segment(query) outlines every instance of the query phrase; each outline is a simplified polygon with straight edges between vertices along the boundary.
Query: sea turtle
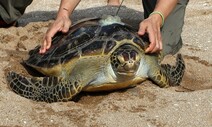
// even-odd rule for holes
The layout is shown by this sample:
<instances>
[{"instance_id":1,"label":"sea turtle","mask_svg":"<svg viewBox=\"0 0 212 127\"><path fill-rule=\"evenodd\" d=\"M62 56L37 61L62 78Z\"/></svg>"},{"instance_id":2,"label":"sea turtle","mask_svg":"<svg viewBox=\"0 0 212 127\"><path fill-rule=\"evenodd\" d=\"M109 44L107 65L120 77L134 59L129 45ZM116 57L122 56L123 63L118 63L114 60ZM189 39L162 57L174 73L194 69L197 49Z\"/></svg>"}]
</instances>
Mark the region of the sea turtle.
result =
<instances>
[{"instance_id":1,"label":"sea turtle","mask_svg":"<svg viewBox=\"0 0 212 127\"><path fill-rule=\"evenodd\" d=\"M141 37L137 34L137 30L121 21L119 17L107 15L100 18L87 19L72 26L67 34L57 34L53 39L51 48L44 54L39 54L39 46L29 52L29 58L24 62L29 66L35 69L45 75L44 77L26 77L11 71L7 76L7 80L10 87L14 92L32 100L49 102L67 101L71 100L73 96L77 95L81 91L106 91L120 89L134 86L149 78L156 84L161 87L176 86L180 84L184 73L185 68L184 61L179 53L177 57L177 61L175 66L171 66L167 64L159 65L159 54L145 54L144 50L149 46L148 37Z\"/></svg>"}]
</instances>

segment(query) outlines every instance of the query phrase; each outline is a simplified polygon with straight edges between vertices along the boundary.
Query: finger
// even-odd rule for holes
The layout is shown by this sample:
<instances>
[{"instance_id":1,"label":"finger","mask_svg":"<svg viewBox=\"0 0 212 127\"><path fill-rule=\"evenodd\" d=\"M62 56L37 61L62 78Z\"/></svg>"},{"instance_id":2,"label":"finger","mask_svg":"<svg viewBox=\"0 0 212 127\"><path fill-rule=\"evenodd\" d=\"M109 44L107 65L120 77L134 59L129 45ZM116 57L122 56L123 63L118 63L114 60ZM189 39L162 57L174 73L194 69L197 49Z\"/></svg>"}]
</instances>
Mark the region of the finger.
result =
<instances>
[{"instance_id":1,"label":"finger","mask_svg":"<svg viewBox=\"0 0 212 127\"><path fill-rule=\"evenodd\" d=\"M46 35L45 35L43 43L41 45L40 51L38 52L43 53L45 53L47 49L49 49L51 45L52 37L52 35L47 35L49 34L48 31Z\"/></svg>"},{"instance_id":2,"label":"finger","mask_svg":"<svg viewBox=\"0 0 212 127\"><path fill-rule=\"evenodd\" d=\"M51 46L52 39L55 34L59 31L60 31L61 27L55 27L53 30L53 28L48 30L46 35L45 38L46 44L44 48L47 49L49 49Z\"/></svg>"},{"instance_id":3,"label":"finger","mask_svg":"<svg viewBox=\"0 0 212 127\"><path fill-rule=\"evenodd\" d=\"M151 51L151 53L153 53L158 52L160 47L159 46L159 42L157 40L155 46Z\"/></svg>"},{"instance_id":4,"label":"finger","mask_svg":"<svg viewBox=\"0 0 212 127\"><path fill-rule=\"evenodd\" d=\"M52 40L52 38L54 35L51 36L46 38L46 47L44 47L48 50L51 46Z\"/></svg>"},{"instance_id":5,"label":"finger","mask_svg":"<svg viewBox=\"0 0 212 127\"><path fill-rule=\"evenodd\" d=\"M152 53L154 53L160 51L160 38L159 40L160 36L159 38L160 34L160 30L159 32L157 28L157 31L155 31L155 36L156 34L155 39L155 46L151 52Z\"/></svg>"},{"instance_id":6,"label":"finger","mask_svg":"<svg viewBox=\"0 0 212 127\"><path fill-rule=\"evenodd\" d=\"M41 47L39 51L39 53L43 54L44 52L45 54L46 49L44 48L46 44L46 40L44 40L44 41L41 45Z\"/></svg>"},{"instance_id":7,"label":"finger","mask_svg":"<svg viewBox=\"0 0 212 127\"><path fill-rule=\"evenodd\" d=\"M161 51L162 49L162 42L160 30L160 27L158 27L156 35L157 35L156 38L156 45L154 49L153 48L152 53Z\"/></svg>"},{"instance_id":8,"label":"finger","mask_svg":"<svg viewBox=\"0 0 212 127\"><path fill-rule=\"evenodd\" d=\"M146 27L145 23L141 22L139 26L138 35L144 35L146 33L147 25Z\"/></svg>"},{"instance_id":9,"label":"finger","mask_svg":"<svg viewBox=\"0 0 212 127\"><path fill-rule=\"evenodd\" d=\"M155 28L156 32L155 30L156 34L155 32L156 38L156 47L151 51L153 52L157 52L162 50L162 40L160 28L160 25L156 25Z\"/></svg>"},{"instance_id":10,"label":"finger","mask_svg":"<svg viewBox=\"0 0 212 127\"><path fill-rule=\"evenodd\" d=\"M158 35L159 47L160 52L161 51L163 47L162 44L162 38L160 28L158 30Z\"/></svg>"},{"instance_id":11,"label":"finger","mask_svg":"<svg viewBox=\"0 0 212 127\"><path fill-rule=\"evenodd\" d=\"M149 37L150 43L149 47L145 50L146 53L153 52L151 51L155 48L156 44L156 40L155 31L150 25L147 30L148 35Z\"/></svg>"},{"instance_id":12,"label":"finger","mask_svg":"<svg viewBox=\"0 0 212 127\"><path fill-rule=\"evenodd\" d=\"M162 51L163 47L162 41L163 40L159 41L159 46L160 46L159 50Z\"/></svg>"}]
</instances>

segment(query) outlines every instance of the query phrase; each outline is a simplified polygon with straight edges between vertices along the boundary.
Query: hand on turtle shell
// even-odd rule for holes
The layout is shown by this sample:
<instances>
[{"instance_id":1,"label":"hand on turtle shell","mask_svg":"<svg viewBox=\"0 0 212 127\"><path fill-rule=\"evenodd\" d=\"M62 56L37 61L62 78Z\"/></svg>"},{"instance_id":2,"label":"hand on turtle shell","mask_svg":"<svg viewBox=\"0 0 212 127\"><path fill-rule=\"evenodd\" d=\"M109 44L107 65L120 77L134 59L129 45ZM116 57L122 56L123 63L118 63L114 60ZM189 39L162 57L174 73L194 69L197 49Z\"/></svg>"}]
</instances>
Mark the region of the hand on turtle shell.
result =
<instances>
[{"instance_id":1,"label":"hand on turtle shell","mask_svg":"<svg viewBox=\"0 0 212 127\"><path fill-rule=\"evenodd\" d=\"M57 18L49 28L46 33L44 37L44 40L42 44L41 43L41 47L39 53L43 54L44 53L51 47L52 38L56 33L60 31L64 33L68 32L69 28L71 25L72 24L70 19L68 18L70 17L63 16L59 16L61 17L57 17Z\"/></svg>"},{"instance_id":2,"label":"hand on turtle shell","mask_svg":"<svg viewBox=\"0 0 212 127\"><path fill-rule=\"evenodd\" d=\"M141 22L139 26L138 34L142 36L143 35L146 33L147 33L149 37L150 43L149 47L144 51L147 53L152 53L157 52L162 50L162 39L160 29L162 22L160 15L150 15L149 17Z\"/></svg>"}]
</instances>

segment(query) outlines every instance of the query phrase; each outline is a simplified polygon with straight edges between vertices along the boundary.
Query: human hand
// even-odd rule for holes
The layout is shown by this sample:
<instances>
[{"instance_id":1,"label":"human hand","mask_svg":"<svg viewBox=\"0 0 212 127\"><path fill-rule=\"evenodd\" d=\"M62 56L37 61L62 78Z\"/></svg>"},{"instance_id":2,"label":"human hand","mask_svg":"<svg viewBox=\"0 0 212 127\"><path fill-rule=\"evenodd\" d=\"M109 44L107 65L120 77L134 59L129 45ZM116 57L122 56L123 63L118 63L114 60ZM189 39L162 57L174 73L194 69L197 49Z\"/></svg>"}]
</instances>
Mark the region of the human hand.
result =
<instances>
[{"instance_id":1,"label":"human hand","mask_svg":"<svg viewBox=\"0 0 212 127\"><path fill-rule=\"evenodd\" d=\"M49 28L46 33L44 37L44 40L42 44L41 43L41 47L39 53L43 54L44 53L51 47L52 38L56 33L60 31L64 33L68 32L69 28L71 25L72 24L70 19L68 18L70 17L65 16L61 17L63 16L59 17L58 17Z\"/></svg>"},{"instance_id":2,"label":"human hand","mask_svg":"<svg viewBox=\"0 0 212 127\"><path fill-rule=\"evenodd\" d=\"M145 51L147 53L154 53L162 50L162 39L160 29L162 22L161 16L157 14L153 14L155 15L150 15L147 19L143 20L139 25L139 27L138 34L142 36L143 35L146 33L147 33L150 41L150 45L149 46Z\"/></svg>"}]
</instances>

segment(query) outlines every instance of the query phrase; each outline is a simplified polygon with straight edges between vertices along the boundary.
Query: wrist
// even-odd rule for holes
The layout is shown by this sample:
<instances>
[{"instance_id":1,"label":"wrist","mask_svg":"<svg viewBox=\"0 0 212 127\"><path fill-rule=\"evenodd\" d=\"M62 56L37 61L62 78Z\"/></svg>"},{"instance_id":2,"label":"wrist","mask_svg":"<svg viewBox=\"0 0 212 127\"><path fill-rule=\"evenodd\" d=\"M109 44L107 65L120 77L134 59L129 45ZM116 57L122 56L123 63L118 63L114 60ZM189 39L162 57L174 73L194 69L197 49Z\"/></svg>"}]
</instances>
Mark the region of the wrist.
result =
<instances>
[{"instance_id":1,"label":"wrist","mask_svg":"<svg viewBox=\"0 0 212 127\"><path fill-rule=\"evenodd\" d=\"M60 17L65 18L69 18L70 14L70 11L69 10L65 8L61 8L58 13L57 16L58 19Z\"/></svg>"},{"instance_id":2,"label":"wrist","mask_svg":"<svg viewBox=\"0 0 212 127\"><path fill-rule=\"evenodd\" d=\"M155 21L159 23L161 27L164 25L165 20L164 16L161 12L157 11L153 11L149 16L149 17L153 17L153 19L157 20Z\"/></svg>"}]
</instances>

